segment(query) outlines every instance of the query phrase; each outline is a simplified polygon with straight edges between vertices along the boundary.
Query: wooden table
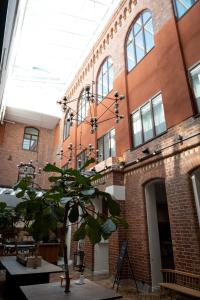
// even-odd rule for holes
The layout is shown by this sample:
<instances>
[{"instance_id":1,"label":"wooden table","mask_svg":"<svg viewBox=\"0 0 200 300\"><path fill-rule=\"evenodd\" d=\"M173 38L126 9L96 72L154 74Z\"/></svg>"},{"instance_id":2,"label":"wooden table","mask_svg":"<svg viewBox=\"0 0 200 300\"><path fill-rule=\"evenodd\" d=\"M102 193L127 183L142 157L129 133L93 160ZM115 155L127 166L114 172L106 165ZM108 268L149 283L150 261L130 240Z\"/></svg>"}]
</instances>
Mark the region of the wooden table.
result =
<instances>
[{"instance_id":1,"label":"wooden table","mask_svg":"<svg viewBox=\"0 0 200 300\"><path fill-rule=\"evenodd\" d=\"M9 282L10 281L16 285L20 286L21 285L29 285L43 283L48 283L49 281L49 277L51 273L64 272L61 268L57 266L47 262L48 261L42 260L42 262L41 267L33 268L29 268L24 266L18 262L16 260L16 256L3 256L5 257L0 257L0 260L2 264L6 270L6 280Z\"/></svg>"},{"instance_id":2,"label":"wooden table","mask_svg":"<svg viewBox=\"0 0 200 300\"><path fill-rule=\"evenodd\" d=\"M70 283L70 293L64 293L64 287L61 287L60 283L53 283L43 284L32 286L22 286L20 287L25 297L24 299L33 300L90 300L99 300L114 299L118 299L123 298L113 290L102 286L95 283L89 280L85 279L85 284L81 285L76 285L74 280Z\"/></svg>"}]
</instances>

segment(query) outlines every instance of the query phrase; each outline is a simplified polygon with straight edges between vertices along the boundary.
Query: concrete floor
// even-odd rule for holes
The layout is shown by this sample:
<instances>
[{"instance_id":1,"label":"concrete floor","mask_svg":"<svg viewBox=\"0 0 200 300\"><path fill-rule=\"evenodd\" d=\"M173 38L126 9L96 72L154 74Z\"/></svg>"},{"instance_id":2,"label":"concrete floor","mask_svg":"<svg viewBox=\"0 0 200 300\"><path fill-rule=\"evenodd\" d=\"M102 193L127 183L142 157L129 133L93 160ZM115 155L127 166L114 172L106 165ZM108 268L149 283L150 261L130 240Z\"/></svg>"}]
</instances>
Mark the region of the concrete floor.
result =
<instances>
[{"instance_id":1,"label":"concrete floor","mask_svg":"<svg viewBox=\"0 0 200 300\"><path fill-rule=\"evenodd\" d=\"M136 291L133 286L133 282L129 281L123 282L120 285L118 293L123 296L123 300L157 300L161 299L160 295L158 294L137 294ZM113 279L105 275L101 275L95 276L89 271L85 271L84 274L85 278L86 278L108 288L112 288L113 283ZM4 291L5 287L4 285L5 281L5 272L1 272L0 275L0 300L7 300L4 295ZM60 281L60 273L58 274L52 274L50 280L50 282L55 282ZM72 270L71 270L70 274L71 274L73 279L78 280L80 275L80 273L76 271ZM170 298L166 297L165 300L169 299ZM162 299L164 299L163 296ZM17 299L12 299L15 300Z\"/></svg>"}]
</instances>

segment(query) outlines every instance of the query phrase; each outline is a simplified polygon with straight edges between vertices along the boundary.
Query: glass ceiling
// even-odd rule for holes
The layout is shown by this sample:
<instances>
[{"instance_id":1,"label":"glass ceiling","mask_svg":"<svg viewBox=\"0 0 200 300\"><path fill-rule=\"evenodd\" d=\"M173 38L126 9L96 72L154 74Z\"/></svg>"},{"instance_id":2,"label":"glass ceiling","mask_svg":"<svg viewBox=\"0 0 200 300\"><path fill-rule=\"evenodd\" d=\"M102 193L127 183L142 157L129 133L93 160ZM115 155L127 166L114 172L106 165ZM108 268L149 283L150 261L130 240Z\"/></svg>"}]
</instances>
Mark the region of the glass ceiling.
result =
<instances>
[{"instance_id":1,"label":"glass ceiling","mask_svg":"<svg viewBox=\"0 0 200 300\"><path fill-rule=\"evenodd\" d=\"M14 52L15 56L11 74L9 78L6 96L8 106L21 108L54 115L60 115L60 108L56 106L56 101L62 97L68 85L79 68L92 47L93 42L95 41L108 20L120 2L120 0L78 0L74 1L60 0L28 0L19 42Z\"/></svg>"}]
</instances>

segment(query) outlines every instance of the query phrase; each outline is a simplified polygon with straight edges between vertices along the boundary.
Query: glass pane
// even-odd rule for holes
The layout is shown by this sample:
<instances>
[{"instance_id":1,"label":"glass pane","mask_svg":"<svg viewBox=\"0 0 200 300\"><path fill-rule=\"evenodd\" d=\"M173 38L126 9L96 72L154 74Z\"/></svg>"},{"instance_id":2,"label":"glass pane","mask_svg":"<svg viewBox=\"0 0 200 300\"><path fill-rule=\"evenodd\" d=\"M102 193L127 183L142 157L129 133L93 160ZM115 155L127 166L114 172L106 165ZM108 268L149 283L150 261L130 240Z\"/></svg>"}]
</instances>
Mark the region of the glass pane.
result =
<instances>
[{"instance_id":1,"label":"glass pane","mask_svg":"<svg viewBox=\"0 0 200 300\"><path fill-rule=\"evenodd\" d=\"M142 15L143 19L143 23L145 24L151 17L151 15L150 11L146 11L148 10L144 11Z\"/></svg>"},{"instance_id":2,"label":"glass pane","mask_svg":"<svg viewBox=\"0 0 200 300\"><path fill-rule=\"evenodd\" d=\"M110 158L110 151L109 138L109 134L106 134L104 137L104 160L108 158L109 156Z\"/></svg>"},{"instance_id":3,"label":"glass pane","mask_svg":"<svg viewBox=\"0 0 200 300\"><path fill-rule=\"evenodd\" d=\"M134 24L133 29L134 35L136 35L138 33L142 26L142 17L140 16Z\"/></svg>"},{"instance_id":4,"label":"glass pane","mask_svg":"<svg viewBox=\"0 0 200 300\"><path fill-rule=\"evenodd\" d=\"M142 125L139 111L135 113L134 113L132 118L133 122L133 127L134 141L134 145L135 147L141 144L142 144Z\"/></svg>"},{"instance_id":5,"label":"glass pane","mask_svg":"<svg viewBox=\"0 0 200 300\"><path fill-rule=\"evenodd\" d=\"M197 1L193 0L176 0L176 5L177 13L178 17L181 17L192 5L193 7L193 4Z\"/></svg>"},{"instance_id":6,"label":"glass pane","mask_svg":"<svg viewBox=\"0 0 200 300\"><path fill-rule=\"evenodd\" d=\"M142 107L141 111L142 115L143 130L144 136L144 141L146 141L152 138L153 138L153 129L152 116L150 108L150 103L149 103Z\"/></svg>"},{"instance_id":7,"label":"glass pane","mask_svg":"<svg viewBox=\"0 0 200 300\"><path fill-rule=\"evenodd\" d=\"M98 96L98 102L101 102L103 98L102 94L103 96L102 89L102 77L103 76L99 75L98 80L98 94L99 98Z\"/></svg>"},{"instance_id":8,"label":"glass pane","mask_svg":"<svg viewBox=\"0 0 200 300\"><path fill-rule=\"evenodd\" d=\"M128 71L129 71L134 67L136 63L135 60L135 56L133 44L129 44L127 48L127 57Z\"/></svg>"},{"instance_id":9,"label":"glass pane","mask_svg":"<svg viewBox=\"0 0 200 300\"><path fill-rule=\"evenodd\" d=\"M160 94L159 96L158 96L152 100L154 116L154 120L155 124L156 135L157 135L165 131L166 129L166 124L165 120L164 109L162 101L162 98Z\"/></svg>"},{"instance_id":10,"label":"glass pane","mask_svg":"<svg viewBox=\"0 0 200 300\"><path fill-rule=\"evenodd\" d=\"M28 140L29 139L30 140L31 139L31 135L27 134L26 135L25 133L24 138Z\"/></svg>"},{"instance_id":11,"label":"glass pane","mask_svg":"<svg viewBox=\"0 0 200 300\"><path fill-rule=\"evenodd\" d=\"M107 72L104 76L103 74L103 97L107 95L108 93L108 78L107 74L108 76Z\"/></svg>"},{"instance_id":12,"label":"glass pane","mask_svg":"<svg viewBox=\"0 0 200 300\"><path fill-rule=\"evenodd\" d=\"M23 144L23 149L28 150L29 150L29 148L30 140L24 139Z\"/></svg>"},{"instance_id":13,"label":"glass pane","mask_svg":"<svg viewBox=\"0 0 200 300\"><path fill-rule=\"evenodd\" d=\"M110 66L108 75L109 85L109 93L113 88L113 67L111 67Z\"/></svg>"},{"instance_id":14,"label":"glass pane","mask_svg":"<svg viewBox=\"0 0 200 300\"><path fill-rule=\"evenodd\" d=\"M135 48L136 52L136 55L137 63L143 58L145 53L144 49L142 49L136 46Z\"/></svg>"},{"instance_id":15,"label":"glass pane","mask_svg":"<svg viewBox=\"0 0 200 300\"><path fill-rule=\"evenodd\" d=\"M36 151L37 147L37 141L31 140L30 143L30 150L35 151Z\"/></svg>"},{"instance_id":16,"label":"glass pane","mask_svg":"<svg viewBox=\"0 0 200 300\"><path fill-rule=\"evenodd\" d=\"M145 36L146 50L146 52L148 52L153 48L154 44L154 40L153 35L149 32L145 30L144 32Z\"/></svg>"},{"instance_id":17,"label":"glass pane","mask_svg":"<svg viewBox=\"0 0 200 300\"><path fill-rule=\"evenodd\" d=\"M97 143L98 149L99 150L98 153L98 161L102 161L104 159L103 154L103 138L102 138L100 139L99 139Z\"/></svg>"},{"instance_id":18,"label":"glass pane","mask_svg":"<svg viewBox=\"0 0 200 300\"><path fill-rule=\"evenodd\" d=\"M113 64L112 61L111 57L108 57L108 68L112 67Z\"/></svg>"},{"instance_id":19,"label":"glass pane","mask_svg":"<svg viewBox=\"0 0 200 300\"><path fill-rule=\"evenodd\" d=\"M111 151L111 156L114 157L116 156L116 150L115 135L115 129L114 129L110 131L110 151L111 149L110 153Z\"/></svg>"},{"instance_id":20,"label":"glass pane","mask_svg":"<svg viewBox=\"0 0 200 300\"><path fill-rule=\"evenodd\" d=\"M128 44L132 43L133 39L133 33L132 28L130 32L131 33L129 33L127 41L127 45L130 45Z\"/></svg>"},{"instance_id":21,"label":"glass pane","mask_svg":"<svg viewBox=\"0 0 200 300\"><path fill-rule=\"evenodd\" d=\"M153 35L154 33L152 20L151 18L148 22L147 24L146 22L146 26L145 24L144 28Z\"/></svg>"},{"instance_id":22,"label":"glass pane","mask_svg":"<svg viewBox=\"0 0 200 300\"><path fill-rule=\"evenodd\" d=\"M141 31L135 38L135 44L136 54L137 62L138 62L143 58L145 54L144 45L143 32Z\"/></svg>"},{"instance_id":23,"label":"glass pane","mask_svg":"<svg viewBox=\"0 0 200 300\"><path fill-rule=\"evenodd\" d=\"M199 64L196 68L191 71L191 73L193 89L196 100L198 111L199 113L200 111L200 66Z\"/></svg>"},{"instance_id":24,"label":"glass pane","mask_svg":"<svg viewBox=\"0 0 200 300\"><path fill-rule=\"evenodd\" d=\"M34 128L26 128L25 131L26 134L29 134L38 135L38 130Z\"/></svg>"},{"instance_id":25,"label":"glass pane","mask_svg":"<svg viewBox=\"0 0 200 300\"><path fill-rule=\"evenodd\" d=\"M106 60L103 65L102 68L102 72L104 76L105 72L106 74L108 69L107 63L107 60Z\"/></svg>"}]
</instances>

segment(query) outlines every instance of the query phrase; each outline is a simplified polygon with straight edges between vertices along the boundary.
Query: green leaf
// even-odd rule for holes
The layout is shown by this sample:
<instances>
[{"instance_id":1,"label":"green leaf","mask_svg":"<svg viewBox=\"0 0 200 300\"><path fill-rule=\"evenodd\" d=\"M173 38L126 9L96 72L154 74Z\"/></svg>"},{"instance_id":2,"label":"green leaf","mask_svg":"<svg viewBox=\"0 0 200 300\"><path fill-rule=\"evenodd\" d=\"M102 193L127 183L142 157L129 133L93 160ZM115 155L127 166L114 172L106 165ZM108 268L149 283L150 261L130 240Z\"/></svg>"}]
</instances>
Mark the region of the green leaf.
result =
<instances>
[{"instance_id":1,"label":"green leaf","mask_svg":"<svg viewBox=\"0 0 200 300\"><path fill-rule=\"evenodd\" d=\"M42 169L46 172L54 172L58 173L63 174L63 170L57 167L56 166L49 163Z\"/></svg>"},{"instance_id":2,"label":"green leaf","mask_svg":"<svg viewBox=\"0 0 200 300\"><path fill-rule=\"evenodd\" d=\"M24 190L27 189L30 184L30 183L32 179L33 178L28 176L22 179L14 185L13 189L15 190L20 189Z\"/></svg>"},{"instance_id":3,"label":"green leaf","mask_svg":"<svg viewBox=\"0 0 200 300\"><path fill-rule=\"evenodd\" d=\"M22 198L24 196L25 192L25 190L24 190L17 192L16 195L17 198Z\"/></svg>"},{"instance_id":4,"label":"green leaf","mask_svg":"<svg viewBox=\"0 0 200 300\"><path fill-rule=\"evenodd\" d=\"M63 177L57 176L51 176L48 178L49 182L58 182L56 181L60 179Z\"/></svg>"},{"instance_id":5,"label":"green leaf","mask_svg":"<svg viewBox=\"0 0 200 300\"><path fill-rule=\"evenodd\" d=\"M73 240L76 241L78 241L85 238L86 234L85 225L87 224L83 223L82 223L78 229L76 231L73 236Z\"/></svg>"},{"instance_id":6,"label":"green leaf","mask_svg":"<svg viewBox=\"0 0 200 300\"><path fill-rule=\"evenodd\" d=\"M119 216L120 214L120 207L118 203L111 198L107 198L107 203L109 211L112 216Z\"/></svg>"},{"instance_id":7,"label":"green leaf","mask_svg":"<svg viewBox=\"0 0 200 300\"><path fill-rule=\"evenodd\" d=\"M95 244L100 242L101 240L101 234L100 230L96 230L96 228L92 227L87 224L86 227L86 234L89 238L92 244Z\"/></svg>"},{"instance_id":8,"label":"green leaf","mask_svg":"<svg viewBox=\"0 0 200 300\"><path fill-rule=\"evenodd\" d=\"M0 210L4 211L3 210L7 207L7 204L4 202L0 202Z\"/></svg>"},{"instance_id":9,"label":"green leaf","mask_svg":"<svg viewBox=\"0 0 200 300\"><path fill-rule=\"evenodd\" d=\"M73 205L71 209L68 217L70 222L73 223L78 221L79 215L79 210L77 205L75 205L77 204Z\"/></svg>"}]
</instances>

